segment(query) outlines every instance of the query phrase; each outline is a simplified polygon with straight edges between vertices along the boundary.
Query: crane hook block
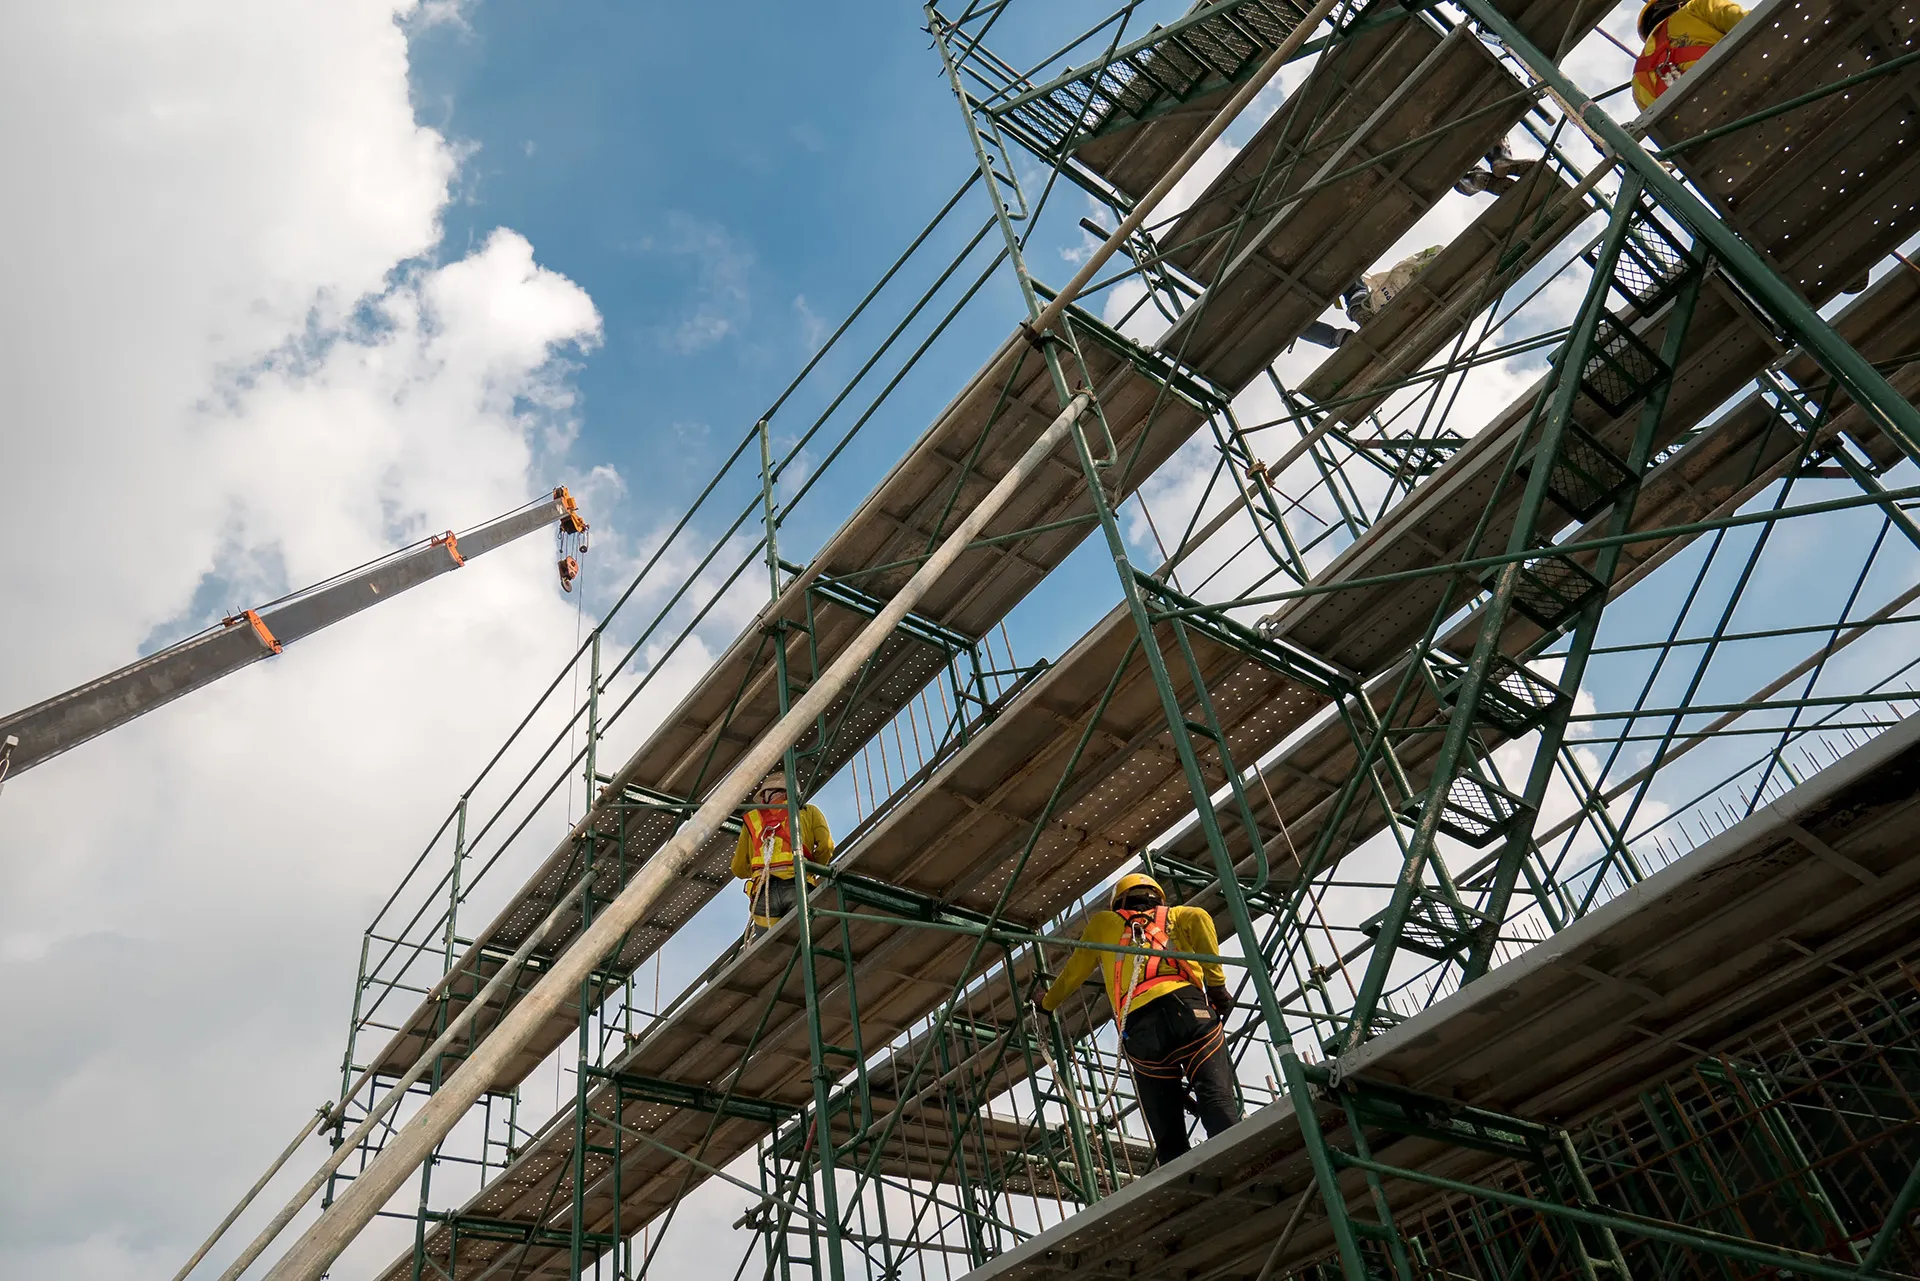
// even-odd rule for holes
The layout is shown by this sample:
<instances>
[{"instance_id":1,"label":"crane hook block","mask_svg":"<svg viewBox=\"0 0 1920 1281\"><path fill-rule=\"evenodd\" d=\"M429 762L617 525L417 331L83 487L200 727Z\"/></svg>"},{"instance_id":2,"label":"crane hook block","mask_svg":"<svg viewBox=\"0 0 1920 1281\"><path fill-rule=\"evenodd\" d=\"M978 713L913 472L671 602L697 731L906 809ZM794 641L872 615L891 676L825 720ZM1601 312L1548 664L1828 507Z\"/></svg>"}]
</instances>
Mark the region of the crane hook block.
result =
<instances>
[{"instance_id":1,"label":"crane hook block","mask_svg":"<svg viewBox=\"0 0 1920 1281\"><path fill-rule=\"evenodd\" d=\"M579 566L577 560L572 556L563 556L558 563L558 570L560 581L563 591L571 592L573 583L579 572Z\"/></svg>"},{"instance_id":2,"label":"crane hook block","mask_svg":"<svg viewBox=\"0 0 1920 1281\"><path fill-rule=\"evenodd\" d=\"M590 527L579 514L576 500L564 485L553 490L553 498L564 510L559 522L562 532L569 534L582 534Z\"/></svg>"}]
</instances>

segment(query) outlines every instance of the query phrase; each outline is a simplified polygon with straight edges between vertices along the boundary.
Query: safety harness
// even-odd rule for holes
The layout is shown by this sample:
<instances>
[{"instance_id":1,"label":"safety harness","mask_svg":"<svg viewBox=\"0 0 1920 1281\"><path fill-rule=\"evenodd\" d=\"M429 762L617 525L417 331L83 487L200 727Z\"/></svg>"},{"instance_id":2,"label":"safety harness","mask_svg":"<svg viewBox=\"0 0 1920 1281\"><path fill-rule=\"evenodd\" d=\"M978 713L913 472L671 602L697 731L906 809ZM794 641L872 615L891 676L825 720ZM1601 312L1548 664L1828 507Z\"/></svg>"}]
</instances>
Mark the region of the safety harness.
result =
<instances>
[{"instance_id":1,"label":"safety harness","mask_svg":"<svg viewBox=\"0 0 1920 1281\"><path fill-rule=\"evenodd\" d=\"M1198 966L1189 961L1130 953L1123 996L1118 966L1109 974L1110 996L1119 1028L1123 1029L1128 1011L1139 994L1153 989L1157 994L1184 983L1204 990L1204 981ZM1162 951L1172 951L1169 923L1170 908L1162 904L1149 912L1115 910L1128 932L1130 945Z\"/></svg>"},{"instance_id":2,"label":"safety harness","mask_svg":"<svg viewBox=\"0 0 1920 1281\"><path fill-rule=\"evenodd\" d=\"M777 920L770 912L770 883L776 877L790 881L794 875L795 844L792 838L792 815L787 805L750 808L745 811L743 820L750 846L750 865L754 874L744 885L752 903L752 926L769 929Z\"/></svg>"},{"instance_id":3,"label":"safety harness","mask_svg":"<svg viewBox=\"0 0 1920 1281\"><path fill-rule=\"evenodd\" d=\"M1161 1060L1146 1059L1125 1048L1125 1027L1135 997L1147 991L1159 996L1185 984L1204 991L1204 978L1195 963L1168 957L1129 953L1125 985L1118 981L1120 966L1114 966L1110 990L1124 1056L1137 1076L1180 1082L1224 1046L1224 1031L1220 1020L1215 1020L1208 1032ZM1127 930L1130 945L1164 951L1172 950L1169 925L1170 909L1163 904L1150 912L1116 911ZM1199 1116L1198 1105L1190 1090L1182 1089L1182 1104L1188 1112ZM1124 985L1124 1000L1119 994Z\"/></svg>"},{"instance_id":4,"label":"safety harness","mask_svg":"<svg viewBox=\"0 0 1920 1281\"><path fill-rule=\"evenodd\" d=\"M1646 48L1634 63L1634 77L1636 84L1649 98L1657 99L1712 48L1712 44L1675 42L1670 36L1668 20L1664 19L1656 25Z\"/></svg>"},{"instance_id":5,"label":"safety harness","mask_svg":"<svg viewBox=\"0 0 1920 1281\"><path fill-rule=\"evenodd\" d=\"M794 855L791 812L786 805L753 808L746 811L744 818L751 850L750 860L753 870L763 873L771 869L774 874L791 878Z\"/></svg>"}]
</instances>

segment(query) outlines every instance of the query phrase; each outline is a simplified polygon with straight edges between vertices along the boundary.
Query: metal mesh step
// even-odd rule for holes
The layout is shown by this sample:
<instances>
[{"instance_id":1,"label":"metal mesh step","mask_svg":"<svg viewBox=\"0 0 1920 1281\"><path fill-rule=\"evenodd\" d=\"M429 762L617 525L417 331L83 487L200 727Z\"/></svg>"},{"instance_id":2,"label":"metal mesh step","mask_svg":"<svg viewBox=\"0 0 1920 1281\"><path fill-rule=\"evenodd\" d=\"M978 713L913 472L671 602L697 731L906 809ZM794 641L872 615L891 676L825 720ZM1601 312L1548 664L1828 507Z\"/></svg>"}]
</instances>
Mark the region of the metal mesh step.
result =
<instances>
[{"instance_id":1,"label":"metal mesh step","mask_svg":"<svg viewBox=\"0 0 1920 1281\"><path fill-rule=\"evenodd\" d=\"M1545 721L1567 698L1558 686L1503 654L1495 655L1476 704L1475 718L1494 725L1510 737L1527 733ZM1456 707L1468 670L1468 664L1438 654L1429 659L1434 672L1437 695L1443 706Z\"/></svg>"},{"instance_id":2,"label":"metal mesh step","mask_svg":"<svg viewBox=\"0 0 1920 1281\"><path fill-rule=\"evenodd\" d=\"M1249 76L1305 17L1306 10L1288 0L1223 0L1127 49L1036 96L1015 101L1002 112L1046 147L1057 149L1134 122L1159 109L1235 83Z\"/></svg>"},{"instance_id":3,"label":"metal mesh step","mask_svg":"<svg viewBox=\"0 0 1920 1281\"><path fill-rule=\"evenodd\" d=\"M1447 789L1437 824L1438 830L1475 848L1484 848L1505 834L1527 807L1522 797L1467 773L1455 778ZM1417 823L1432 793L1422 793L1410 799L1401 809L1399 817L1409 823Z\"/></svg>"},{"instance_id":4,"label":"metal mesh step","mask_svg":"<svg viewBox=\"0 0 1920 1281\"><path fill-rule=\"evenodd\" d=\"M1600 580L1573 559L1550 548L1542 548L1540 556L1522 562L1512 605L1546 631L1556 631L1579 613L1604 587ZM1491 586L1501 568L1495 566L1482 575L1482 583Z\"/></svg>"},{"instance_id":5,"label":"metal mesh step","mask_svg":"<svg viewBox=\"0 0 1920 1281\"><path fill-rule=\"evenodd\" d=\"M1592 519L1606 509L1636 478L1626 462L1576 423L1568 422L1547 480L1548 492L1556 503L1581 521ZM1533 457L1521 463L1521 472L1530 474L1533 468Z\"/></svg>"},{"instance_id":6,"label":"metal mesh step","mask_svg":"<svg viewBox=\"0 0 1920 1281\"><path fill-rule=\"evenodd\" d=\"M1696 268L1697 264L1674 230L1656 218L1650 210L1644 210L1630 228L1615 264L1612 285L1644 315L1649 314L1665 301Z\"/></svg>"},{"instance_id":7,"label":"metal mesh step","mask_svg":"<svg viewBox=\"0 0 1920 1281\"><path fill-rule=\"evenodd\" d=\"M1416 886L1415 897L1401 926L1399 946L1415 953L1437 960L1460 959L1474 932L1486 918L1483 914L1450 899L1428 886ZM1361 923L1360 930L1370 938L1378 938L1385 916L1384 910Z\"/></svg>"},{"instance_id":8,"label":"metal mesh step","mask_svg":"<svg viewBox=\"0 0 1920 1281\"><path fill-rule=\"evenodd\" d=\"M1580 383L1582 390L1607 413L1616 417L1626 412L1670 372L1653 350L1622 322L1608 312L1598 323L1592 347L1582 368Z\"/></svg>"}]
</instances>

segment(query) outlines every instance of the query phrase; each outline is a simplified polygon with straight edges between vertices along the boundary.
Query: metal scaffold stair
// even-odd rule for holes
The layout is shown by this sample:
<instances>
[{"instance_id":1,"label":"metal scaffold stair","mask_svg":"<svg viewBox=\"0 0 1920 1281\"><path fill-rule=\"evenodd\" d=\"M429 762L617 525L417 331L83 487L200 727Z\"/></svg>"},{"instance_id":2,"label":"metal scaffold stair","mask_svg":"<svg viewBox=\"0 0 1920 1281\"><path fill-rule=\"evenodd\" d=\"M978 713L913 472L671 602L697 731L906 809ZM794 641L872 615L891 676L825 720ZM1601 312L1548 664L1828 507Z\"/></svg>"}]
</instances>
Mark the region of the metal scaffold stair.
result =
<instances>
[{"instance_id":1,"label":"metal scaffold stair","mask_svg":"<svg viewBox=\"0 0 1920 1281\"><path fill-rule=\"evenodd\" d=\"M1014 123L1043 150L1062 155L1084 139L1110 134L1241 83L1306 16L1309 8L1287 0L1211 0L1183 18L1117 50L1097 64L1015 96L992 112Z\"/></svg>"}]
</instances>

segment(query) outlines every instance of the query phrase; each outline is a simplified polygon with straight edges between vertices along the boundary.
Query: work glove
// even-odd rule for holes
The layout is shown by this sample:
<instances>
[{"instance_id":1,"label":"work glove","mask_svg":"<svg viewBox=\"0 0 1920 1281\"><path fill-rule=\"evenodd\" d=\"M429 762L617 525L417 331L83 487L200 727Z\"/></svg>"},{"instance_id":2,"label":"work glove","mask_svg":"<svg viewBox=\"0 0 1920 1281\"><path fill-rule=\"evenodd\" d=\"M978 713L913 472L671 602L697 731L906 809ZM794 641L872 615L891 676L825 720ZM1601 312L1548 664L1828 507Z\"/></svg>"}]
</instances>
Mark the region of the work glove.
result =
<instances>
[{"instance_id":1,"label":"work glove","mask_svg":"<svg viewBox=\"0 0 1920 1281\"><path fill-rule=\"evenodd\" d=\"M1045 1019L1049 1013L1043 1005L1043 998L1048 985L1044 978L1036 976L1027 995L1027 1002L1036 1016Z\"/></svg>"},{"instance_id":2,"label":"work glove","mask_svg":"<svg viewBox=\"0 0 1920 1281\"><path fill-rule=\"evenodd\" d=\"M1206 991L1207 1000L1219 1017L1223 1019L1235 1007L1235 1001L1230 991L1224 986L1209 986Z\"/></svg>"}]
</instances>

